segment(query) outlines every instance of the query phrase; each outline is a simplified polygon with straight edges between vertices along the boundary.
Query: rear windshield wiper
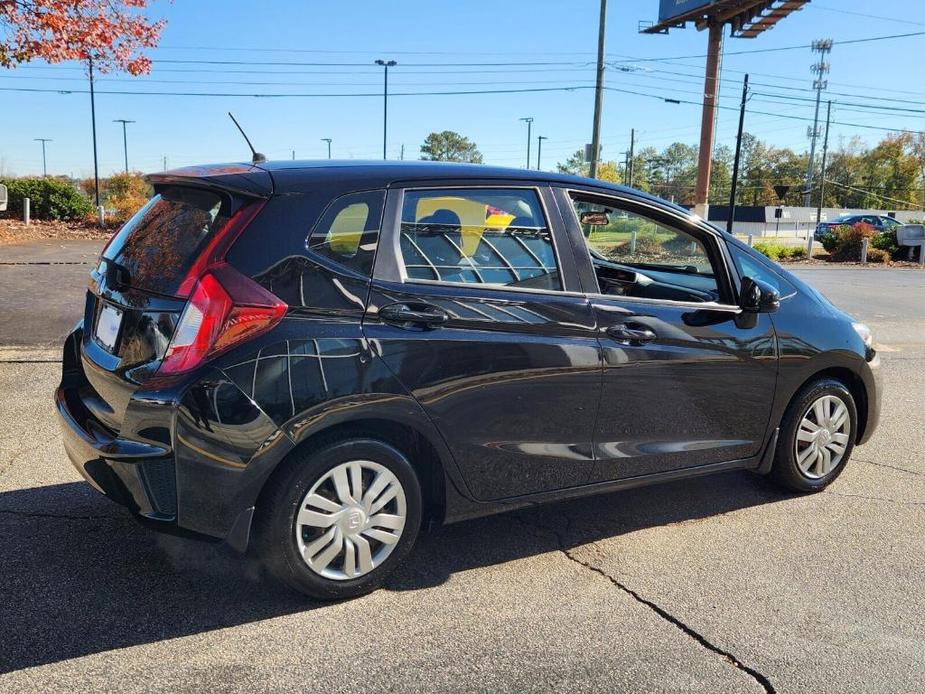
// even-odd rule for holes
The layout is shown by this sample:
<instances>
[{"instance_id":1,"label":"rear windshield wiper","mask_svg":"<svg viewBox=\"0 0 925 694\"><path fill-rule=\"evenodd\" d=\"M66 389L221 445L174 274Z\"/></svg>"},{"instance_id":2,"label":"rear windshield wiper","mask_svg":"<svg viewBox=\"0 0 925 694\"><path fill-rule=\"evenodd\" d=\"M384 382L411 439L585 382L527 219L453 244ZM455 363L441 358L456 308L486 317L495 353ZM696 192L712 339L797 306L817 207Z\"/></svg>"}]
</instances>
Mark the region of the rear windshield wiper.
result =
<instances>
[{"instance_id":1,"label":"rear windshield wiper","mask_svg":"<svg viewBox=\"0 0 925 694\"><path fill-rule=\"evenodd\" d=\"M119 290L124 288L130 286L131 276L129 270L123 265L113 260L104 257L102 260L106 267L104 274L106 282L106 286L112 289Z\"/></svg>"}]
</instances>

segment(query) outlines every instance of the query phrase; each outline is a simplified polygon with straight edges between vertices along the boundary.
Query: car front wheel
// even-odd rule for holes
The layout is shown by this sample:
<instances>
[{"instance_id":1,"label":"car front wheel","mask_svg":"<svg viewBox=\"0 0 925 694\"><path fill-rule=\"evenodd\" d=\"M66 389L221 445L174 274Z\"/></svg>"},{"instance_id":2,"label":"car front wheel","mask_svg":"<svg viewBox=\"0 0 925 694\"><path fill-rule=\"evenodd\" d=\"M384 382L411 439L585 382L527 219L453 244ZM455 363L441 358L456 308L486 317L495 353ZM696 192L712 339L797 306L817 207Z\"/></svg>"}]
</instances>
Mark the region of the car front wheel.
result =
<instances>
[{"instance_id":1,"label":"car front wheel","mask_svg":"<svg viewBox=\"0 0 925 694\"><path fill-rule=\"evenodd\" d=\"M414 469L403 453L387 444L369 438L334 443L315 450L297 452L271 481L258 509L254 541L260 557L275 575L296 589L314 598L327 600L354 597L372 591L380 585L413 547L420 527L422 506L420 488Z\"/></svg>"},{"instance_id":2,"label":"car front wheel","mask_svg":"<svg viewBox=\"0 0 925 694\"><path fill-rule=\"evenodd\" d=\"M771 475L777 482L795 491L806 492L820 491L833 481L843 470L852 452L858 424L856 406L850 391L838 380L826 378L817 380L803 388L790 403L783 419Z\"/></svg>"}]
</instances>

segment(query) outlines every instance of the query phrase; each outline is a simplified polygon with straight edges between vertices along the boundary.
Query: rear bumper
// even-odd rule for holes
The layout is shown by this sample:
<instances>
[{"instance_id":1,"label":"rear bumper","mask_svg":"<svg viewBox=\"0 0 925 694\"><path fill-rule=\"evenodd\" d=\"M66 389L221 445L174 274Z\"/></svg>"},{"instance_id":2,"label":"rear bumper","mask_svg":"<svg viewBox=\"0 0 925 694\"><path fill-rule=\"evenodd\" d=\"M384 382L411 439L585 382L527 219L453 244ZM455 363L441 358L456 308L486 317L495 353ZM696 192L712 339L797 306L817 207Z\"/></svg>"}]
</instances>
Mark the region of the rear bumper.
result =
<instances>
[{"instance_id":1,"label":"rear bumper","mask_svg":"<svg viewBox=\"0 0 925 694\"><path fill-rule=\"evenodd\" d=\"M56 390L55 401L62 429L65 450L74 467L92 486L116 502L127 507L136 514L150 520L170 522L175 520L177 502L173 458L167 449L147 444L124 440L112 435L103 427L92 420L73 393L69 393L64 385Z\"/></svg>"},{"instance_id":2,"label":"rear bumper","mask_svg":"<svg viewBox=\"0 0 925 694\"><path fill-rule=\"evenodd\" d=\"M101 421L85 400L92 387L86 377L80 355L81 329L71 334L64 347L62 381L54 395L66 453L79 474L97 490L127 508L148 526L161 531L206 539L225 540L239 551L246 548L254 505L265 480L292 445L275 424L217 371L211 370L176 388L147 391L140 389L132 395L118 425L118 433ZM226 402L233 410L218 414L211 409Z\"/></svg>"}]
</instances>

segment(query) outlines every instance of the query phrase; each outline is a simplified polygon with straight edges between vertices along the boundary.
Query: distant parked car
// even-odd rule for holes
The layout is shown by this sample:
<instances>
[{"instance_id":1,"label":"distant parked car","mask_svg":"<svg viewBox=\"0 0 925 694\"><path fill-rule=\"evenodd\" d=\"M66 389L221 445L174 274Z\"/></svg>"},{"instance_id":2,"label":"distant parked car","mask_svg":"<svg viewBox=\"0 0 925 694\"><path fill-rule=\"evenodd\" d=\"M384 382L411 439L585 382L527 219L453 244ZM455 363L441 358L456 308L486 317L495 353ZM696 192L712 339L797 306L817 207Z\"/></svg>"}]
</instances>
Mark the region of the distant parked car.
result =
<instances>
[{"instance_id":1,"label":"distant parked car","mask_svg":"<svg viewBox=\"0 0 925 694\"><path fill-rule=\"evenodd\" d=\"M818 223L815 230L814 237L817 241L828 232L839 226L847 225L852 226L862 222L873 226L879 233L883 233L894 230L903 225L895 219L885 215L855 214L853 215L841 215L830 221Z\"/></svg>"}]
</instances>

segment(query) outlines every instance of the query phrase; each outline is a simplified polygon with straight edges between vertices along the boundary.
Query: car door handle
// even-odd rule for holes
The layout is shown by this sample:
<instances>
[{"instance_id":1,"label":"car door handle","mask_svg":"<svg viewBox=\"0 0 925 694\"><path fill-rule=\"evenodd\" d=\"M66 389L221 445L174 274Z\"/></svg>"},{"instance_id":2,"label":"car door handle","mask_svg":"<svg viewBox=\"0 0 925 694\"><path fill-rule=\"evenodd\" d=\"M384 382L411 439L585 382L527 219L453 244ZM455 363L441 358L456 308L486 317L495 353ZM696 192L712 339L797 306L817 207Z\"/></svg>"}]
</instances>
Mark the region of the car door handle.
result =
<instances>
[{"instance_id":1,"label":"car door handle","mask_svg":"<svg viewBox=\"0 0 925 694\"><path fill-rule=\"evenodd\" d=\"M391 304L380 309L379 314L382 319L387 322L402 325L415 324L429 326L445 323L449 320L449 314L441 308L427 304Z\"/></svg>"},{"instance_id":2,"label":"car door handle","mask_svg":"<svg viewBox=\"0 0 925 694\"><path fill-rule=\"evenodd\" d=\"M639 345L649 343L655 341L657 337L656 333L650 329L644 326L633 327L634 324L619 323L611 326L606 330L607 334L616 341L622 344L631 345Z\"/></svg>"}]
</instances>

